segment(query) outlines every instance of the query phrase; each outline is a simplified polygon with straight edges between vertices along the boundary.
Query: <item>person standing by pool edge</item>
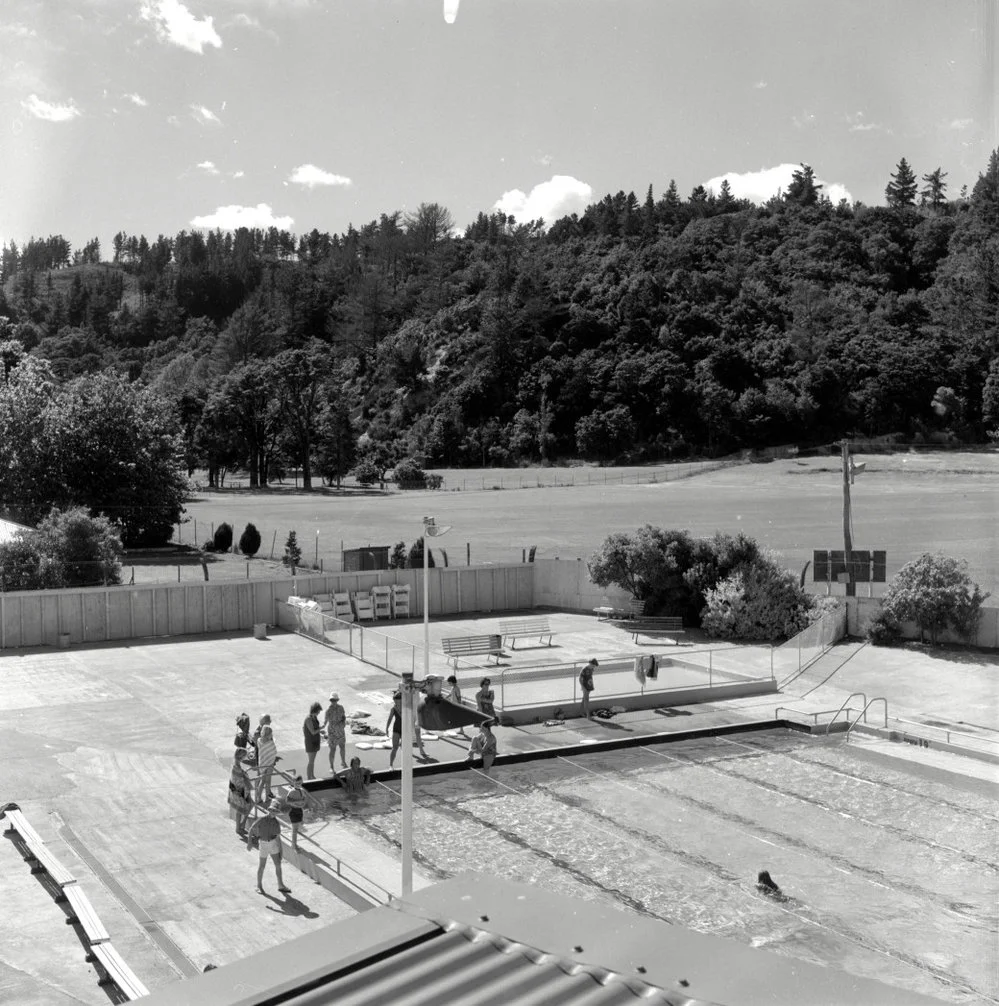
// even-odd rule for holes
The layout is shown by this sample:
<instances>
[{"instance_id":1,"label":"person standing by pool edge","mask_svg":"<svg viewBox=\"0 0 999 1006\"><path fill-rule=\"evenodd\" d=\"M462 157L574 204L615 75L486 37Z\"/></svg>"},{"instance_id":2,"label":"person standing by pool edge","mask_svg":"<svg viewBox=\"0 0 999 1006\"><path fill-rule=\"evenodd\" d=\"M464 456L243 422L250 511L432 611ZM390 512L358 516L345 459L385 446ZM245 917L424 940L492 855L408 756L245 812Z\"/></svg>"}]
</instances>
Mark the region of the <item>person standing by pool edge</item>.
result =
<instances>
[{"instance_id":1,"label":"person standing by pool edge","mask_svg":"<svg viewBox=\"0 0 999 1006\"><path fill-rule=\"evenodd\" d=\"M268 806L264 816L257 819L250 827L247 833L246 845L248 850L252 847L253 838L256 833L259 842L258 849L259 858L257 874L257 892L265 893L262 883L268 855L273 859L278 883L278 890L282 893L290 893L290 889L284 885L282 873L281 853L280 824L275 816L279 808L278 802L274 799Z\"/></svg>"},{"instance_id":2,"label":"person standing by pool edge","mask_svg":"<svg viewBox=\"0 0 999 1006\"><path fill-rule=\"evenodd\" d=\"M342 768L347 769L347 762L345 756L346 726L346 715L344 707L340 704L338 692L332 691L329 697L330 703L325 715L325 725L329 748L329 757L331 774L335 774L335 756L339 749Z\"/></svg>"},{"instance_id":3,"label":"person standing by pool edge","mask_svg":"<svg viewBox=\"0 0 999 1006\"><path fill-rule=\"evenodd\" d=\"M590 719L590 710L589 706L590 694L594 690L593 672L599 665L597 658L592 658L582 669L579 675L579 683L582 691L581 700L581 709L583 718Z\"/></svg>"},{"instance_id":4,"label":"person standing by pool edge","mask_svg":"<svg viewBox=\"0 0 999 1006\"><path fill-rule=\"evenodd\" d=\"M452 675L447 678L447 683L452 686L448 697L451 702L461 706L463 702L459 684L455 675ZM466 734L463 725L459 729L459 736L468 739L468 735Z\"/></svg>"},{"instance_id":5,"label":"person standing by pool edge","mask_svg":"<svg viewBox=\"0 0 999 1006\"><path fill-rule=\"evenodd\" d=\"M243 766L247 752L243 749L237 748L234 755L234 761L231 771L228 787L228 803L230 807L230 816L235 821L236 833L240 838L245 837L247 819L252 808L250 782Z\"/></svg>"},{"instance_id":6,"label":"person standing by pool edge","mask_svg":"<svg viewBox=\"0 0 999 1006\"><path fill-rule=\"evenodd\" d=\"M288 809L291 826L291 846L294 851L298 852L297 839L300 827L304 818L304 811L308 801L308 797L303 787L301 776L295 776L294 782L285 797L285 803Z\"/></svg>"},{"instance_id":7,"label":"person standing by pool edge","mask_svg":"<svg viewBox=\"0 0 999 1006\"><path fill-rule=\"evenodd\" d=\"M315 701L310 708L309 714L303 722L303 728L305 749L308 759L306 773L306 779L315 780L314 767L316 757L321 747L321 729L318 714L322 709L321 703Z\"/></svg>"},{"instance_id":8,"label":"person standing by pool edge","mask_svg":"<svg viewBox=\"0 0 999 1006\"><path fill-rule=\"evenodd\" d=\"M388 716L385 729L387 734L391 731L392 744L389 762L389 769L394 768L394 759L401 745L402 725L402 696L400 691L396 691L393 695L393 705Z\"/></svg>"},{"instance_id":9,"label":"person standing by pool edge","mask_svg":"<svg viewBox=\"0 0 999 1006\"><path fill-rule=\"evenodd\" d=\"M476 702L478 710L491 718L495 719L494 702L494 692L491 687L491 680L487 676L481 679L479 691L476 694Z\"/></svg>"}]
</instances>

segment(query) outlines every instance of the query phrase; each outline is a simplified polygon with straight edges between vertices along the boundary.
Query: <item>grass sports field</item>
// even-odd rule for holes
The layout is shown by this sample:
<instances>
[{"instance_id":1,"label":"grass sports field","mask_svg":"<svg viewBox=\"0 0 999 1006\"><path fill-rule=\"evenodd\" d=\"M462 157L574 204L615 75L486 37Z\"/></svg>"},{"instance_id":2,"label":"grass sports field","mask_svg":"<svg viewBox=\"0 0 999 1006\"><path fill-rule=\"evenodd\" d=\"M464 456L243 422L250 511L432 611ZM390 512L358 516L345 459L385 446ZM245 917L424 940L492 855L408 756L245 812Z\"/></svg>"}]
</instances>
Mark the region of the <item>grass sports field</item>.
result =
<instances>
[{"instance_id":1,"label":"grass sports field","mask_svg":"<svg viewBox=\"0 0 999 1006\"><path fill-rule=\"evenodd\" d=\"M522 550L537 544L539 557L586 558L610 531L631 530L645 523L686 529L695 535L743 531L782 554L788 567L799 570L815 548L842 548L842 477L837 457L781 460L766 464L747 464L650 484L646 469L608 469L609 483L603 484L604 469L559 469L560 487L372 492L353 490L307 493L292 490L200 492L187 506L189 520L181 530L184 543L194 542L194 519L198 522L198 543L210 537L210 523L231 522L238 537L248 520L256 524L263 537L262 556L268 556L274 537L278 557L289 531L295 529L306 563L320 555L326 569L338 570L341 539L346 547L411 543L421 534L421 516L431 513L454 530L440 541L453 564L463 564L468 542L473 563L520 561ZM974 579L999 597L999 453L945 453L856 456L867 465L852 487L854 548L887 550L889 576L905 562L924 551L940 551L967 560ZM553 468L443 472L450 485L516 485L515 480L553 482ZM245 575L244 561L214 564L211 576ZM270 564L256 560L251 575L271 573ZM201 577L196 566L187 575Z\"/></svg>"}]
</instances>

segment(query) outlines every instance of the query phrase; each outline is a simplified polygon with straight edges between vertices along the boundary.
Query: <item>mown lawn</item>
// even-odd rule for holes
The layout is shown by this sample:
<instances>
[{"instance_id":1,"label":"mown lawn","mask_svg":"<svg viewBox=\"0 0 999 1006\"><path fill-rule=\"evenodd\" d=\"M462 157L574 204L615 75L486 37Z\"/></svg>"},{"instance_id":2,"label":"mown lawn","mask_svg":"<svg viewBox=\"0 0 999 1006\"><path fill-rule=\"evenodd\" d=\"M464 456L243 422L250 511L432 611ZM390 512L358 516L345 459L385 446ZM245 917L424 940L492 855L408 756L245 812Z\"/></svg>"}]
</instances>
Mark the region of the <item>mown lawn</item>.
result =
<instances>
[{"instance_id":1,"label":"mown lawn","mask_svg":"<svg viewBox=\"0 0 999 1006\"><path fill-rule=\"evenodd\" d=\"M262 555L281 554L289 530L296 530L305 561L318 557L327 569L338 569L340 546L411 544L422 532L422 515L431 514L454 529L440 541L452 564L465 562L467 542L473 563L520 561L523 550L537 544L539 557L586 558L611 531L630 530L643 524L685 528L695 535L743 531L782 554L788 567L799 570L815 548L842 548L842 478L836 457L741 465L690 477L649 483L649 469L609 469L607 475L623 481L603 483L604 469L559 469L559 487L478 489L517 479L553 483L553 469L461 471L444 473L452 487L458 477L477 488L409 492L350 489L309 493L287 487L258 492L243 490L199 493L187 506L189 521L179 530L185 544L193 542L195 519L199 543L210 536L210 525L229 521L238 537L248 520L255 523L263 538ZM939 550L968 560L972 573L987 590L999 595L999 456L992 453L861 456L868 466L852 487L854 548L887 549L890 573L921 552Z\"/></svg>"}]
</instances>

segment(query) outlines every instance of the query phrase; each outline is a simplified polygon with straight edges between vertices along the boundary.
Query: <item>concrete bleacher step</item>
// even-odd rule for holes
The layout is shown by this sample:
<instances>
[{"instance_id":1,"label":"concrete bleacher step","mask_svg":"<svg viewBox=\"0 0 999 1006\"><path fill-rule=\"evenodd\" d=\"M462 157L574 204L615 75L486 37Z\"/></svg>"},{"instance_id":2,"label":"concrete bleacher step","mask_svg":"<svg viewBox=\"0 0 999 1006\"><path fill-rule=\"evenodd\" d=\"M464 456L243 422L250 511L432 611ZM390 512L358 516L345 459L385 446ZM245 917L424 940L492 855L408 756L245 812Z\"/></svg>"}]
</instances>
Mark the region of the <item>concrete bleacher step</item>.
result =
<instances>
[{"instance_id":1,"label":"concrete bleacher step","mask_svg":"<svg viewBox=\"0 0 999 1006\"><path fill-rule=\"evenodd\" d=\"M931 744L929 748L870 733L864 733L854 730L849 734L848 747L880 757L913 764L926 766L999 784L999 764L994 764L951 751L935 749Z\"/></svg>"}]
</instances>

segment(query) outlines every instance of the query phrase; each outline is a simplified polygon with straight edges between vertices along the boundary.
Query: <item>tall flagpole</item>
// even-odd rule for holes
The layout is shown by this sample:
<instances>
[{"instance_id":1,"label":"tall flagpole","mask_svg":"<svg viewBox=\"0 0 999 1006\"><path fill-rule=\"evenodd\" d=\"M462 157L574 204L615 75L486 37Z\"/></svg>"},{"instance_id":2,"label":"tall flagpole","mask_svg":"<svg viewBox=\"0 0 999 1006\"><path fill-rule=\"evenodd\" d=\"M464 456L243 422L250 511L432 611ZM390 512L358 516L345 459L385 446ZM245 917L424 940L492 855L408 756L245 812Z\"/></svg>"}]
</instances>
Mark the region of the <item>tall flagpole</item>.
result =
<instances>
[{"instance_id":1,"label":"tall flagpole","mask_svg":"<svg viewBox=\"0 0 999 1006\"><path fill-rule=\"evenodd\" d=\"M413 822L413 758L412 754L414 715L414 682L412 672L404 672L402 676L402 713L403 717L401 741L403 749L401 790L402 810L402 893L404 897L412 892ZM437 526L435 517L423 517L424 528L423 543L423 612L424 634L424 682L429 676L429 553L428 538L442 535L450 531L450 526Z\"/></svg>"}]
</instances>

